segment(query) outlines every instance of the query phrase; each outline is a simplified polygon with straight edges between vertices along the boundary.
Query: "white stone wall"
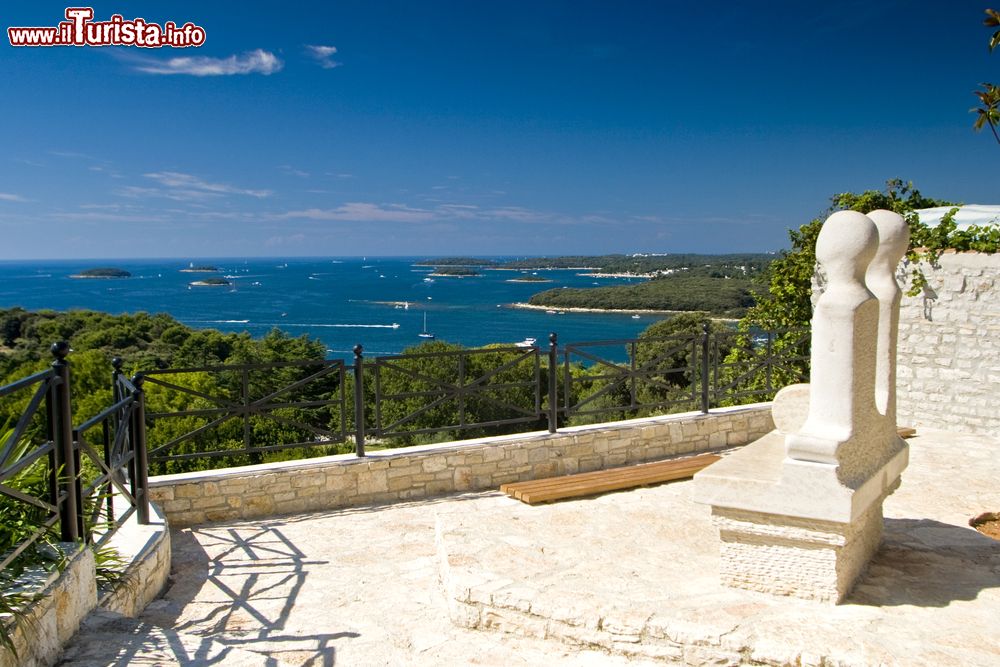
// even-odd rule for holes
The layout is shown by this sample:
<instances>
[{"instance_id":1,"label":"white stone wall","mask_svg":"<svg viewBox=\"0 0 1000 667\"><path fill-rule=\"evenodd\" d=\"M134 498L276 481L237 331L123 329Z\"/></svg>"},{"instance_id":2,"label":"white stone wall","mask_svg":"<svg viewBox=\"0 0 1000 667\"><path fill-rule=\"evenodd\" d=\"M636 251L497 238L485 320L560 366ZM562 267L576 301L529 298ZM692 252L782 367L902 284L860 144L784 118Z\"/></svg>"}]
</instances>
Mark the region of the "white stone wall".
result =
<instances>
[{"instance_id":1,"label":"white stone wall","mask_svg":"<svg viewBox=\"0 0 1000 667\"><path fill-rule=\"evenodd\" d=\"M378 503L411 500L457 492L496 489L503 483L585 472L749 443L773 429L769 403L712 410L710 414L690 413L563 429L557 434L540 432L372 452L365 458L344 455L220 470L160 476L150 479L150 498L161 506L173 528L214 521L254 518Z\"/></svg>"},{"instance_id":2,"label":"white stone wall","mask_svg":"<svg viewBox=\"0 0 1000 667\"><path fill-rule=\"evenodd\" d=\"M950 253L941 256L938 268L921 266L929 283L924 296L903 297L900 314L897 381L898 421L901 425L932 427L969 433L1000 434L1000 291L1000 254Z\"/></svg>"}]
</instances>

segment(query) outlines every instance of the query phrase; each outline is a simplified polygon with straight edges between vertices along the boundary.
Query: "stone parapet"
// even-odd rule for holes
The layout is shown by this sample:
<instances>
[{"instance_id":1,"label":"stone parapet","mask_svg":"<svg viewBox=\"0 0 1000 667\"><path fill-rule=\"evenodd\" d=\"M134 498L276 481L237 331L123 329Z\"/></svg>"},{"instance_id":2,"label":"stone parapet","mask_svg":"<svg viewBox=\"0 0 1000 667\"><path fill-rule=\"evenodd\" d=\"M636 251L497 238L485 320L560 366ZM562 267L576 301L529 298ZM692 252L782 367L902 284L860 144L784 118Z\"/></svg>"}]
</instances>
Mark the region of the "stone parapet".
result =
<instances>
[{"instance_id":1,"label":"stone parapet","mask_svg":"<svg viewBox=\"0 0 1000 667\"><path fill-rule=\"evenodd\" d=\"M751 405L716 409L708 414L688 413L561 429L557 434L538 432L372 452L364 458L345 455L150 478L150 498L160 505L174 528L215 521L252 518L417 499L454 493L498 488L500 484L597 470L748 444L773 428L769 402Z\"/></svg>"}]
</instances>

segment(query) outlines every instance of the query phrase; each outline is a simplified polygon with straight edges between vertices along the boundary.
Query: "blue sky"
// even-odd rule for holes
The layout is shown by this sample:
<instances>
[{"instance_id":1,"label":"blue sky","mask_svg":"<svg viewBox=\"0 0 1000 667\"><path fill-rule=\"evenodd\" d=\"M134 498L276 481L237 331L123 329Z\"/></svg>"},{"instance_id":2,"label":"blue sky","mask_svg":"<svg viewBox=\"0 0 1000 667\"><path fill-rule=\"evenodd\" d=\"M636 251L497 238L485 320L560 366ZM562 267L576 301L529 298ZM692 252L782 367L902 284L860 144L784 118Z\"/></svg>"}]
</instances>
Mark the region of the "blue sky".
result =
<instances>
[{"instance_id":1,"label":"blue sky","mask_svg":"<svg viewBox=\"0 0 1000 667\"><path fill-rule=\"evenodd\" d=\"M206 43L198 48L12 48L4 34L0 50L0 259L84 257L194 257L203 256L526 254L767 251L787 246L787 230L821 214L834 192L878 188L892 176L912 180L925 194L967 203L998 203L998 144L972 129L973 91L981 81L1000 81L1000 53L989 55L980 2L703 3L685 2L416 2L234 3L117 1L93 4L97 21L116 13L157 23L190 21L206 29ZM37 1L3 3L2 26L56 26L67 5Z\"/></svg>"}]
</instances>

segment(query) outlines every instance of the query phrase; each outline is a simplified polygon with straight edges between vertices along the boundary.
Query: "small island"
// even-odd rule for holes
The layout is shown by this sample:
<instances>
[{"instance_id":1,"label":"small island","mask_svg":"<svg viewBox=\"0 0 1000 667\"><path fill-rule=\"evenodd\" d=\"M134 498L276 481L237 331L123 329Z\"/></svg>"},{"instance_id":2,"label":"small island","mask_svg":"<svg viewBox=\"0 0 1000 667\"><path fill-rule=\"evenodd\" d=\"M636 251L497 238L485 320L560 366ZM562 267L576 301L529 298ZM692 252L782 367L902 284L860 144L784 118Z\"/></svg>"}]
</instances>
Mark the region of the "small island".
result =
<instances>
[{"instance_id":1,"label":"small island","mask_svg":"<svg viewBox=\"0 0 1000 667\"><path fill-rule=\"evenodd\" d=\"M552 280L544 277L533 275L524 275L518 277L506 280L505 282L512 283L547 283L552 282Z\"/></svg>"},{"instance_id":2,"label":"small island","mask_svg":"<svg viewBox=\"0 0 1000 667\"><path fill-rule=\"evenodd\" d=\"M429 276L440 277L457 277L461 278L470 277L477 277L482 275L479 272L471 268L455 266L450 266L446 267L435 267L433 272L429 274Z\"/></svg>"},{"instance_id":3,"label":"small island","mask_svg":"<svg viewBox=\"0 0 1000 667\"><path fill-rule=\"evenodd\" d=\"M219 268L214 266L208 265L196 265L192 264L188 267L180 270L181 272L194 273L213 273L221 271Z\"/></svg>"},{"instance_id":4,"label":"small island","mask_svg":"<svg viewBox=\"0 0 1000 667\"><path fill-rule=\"evenodd\" d=\"M75 279L105 279L128 278L132 275L130 272L117 268L107 267L102 267L98 268L88 269L76 274L69 276Z\"/></svg>"},{"instance_id":5,"label":"small island","mask_svg":"<svg viewBox=\"0 0 1000 667\"><path fill-rule=\"evenodd\" d=\"M225 279L219 278L206 278L206 279L195 281L188 284L191 286L205 286L209 287L224 286L229 286L233 283Z\"/></svg>"}]
</instances>

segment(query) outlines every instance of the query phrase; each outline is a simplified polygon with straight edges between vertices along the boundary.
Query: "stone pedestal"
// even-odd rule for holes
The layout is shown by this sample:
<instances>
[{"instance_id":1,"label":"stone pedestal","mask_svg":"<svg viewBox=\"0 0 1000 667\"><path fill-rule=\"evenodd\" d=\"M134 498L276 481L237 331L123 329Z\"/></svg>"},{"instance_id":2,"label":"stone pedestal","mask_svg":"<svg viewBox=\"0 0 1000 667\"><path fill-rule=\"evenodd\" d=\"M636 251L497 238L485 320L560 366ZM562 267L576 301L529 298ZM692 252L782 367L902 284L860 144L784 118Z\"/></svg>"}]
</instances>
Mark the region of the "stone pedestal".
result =
<instances>
[{"instance_id":1,"label":"stone pedestal","mask_svg":"<svg viewBox=\"0 0 1000 667\"><path fill-rule=\"evenodd\" d=\"M909 458L906 444L895 434L895 335L900 291L891 274L906 248L908 231L900 215L877 211L871 218L855 212L839 212L828 218L817 242L817 258L828 275L828 288L817 303L812 332L812 384L788 387L776 397L773 411L778 429L695 476L695 500L712 505L713 523L719 528L721 540L721 580L725 585L837 603L845 597L882 541L882 502L896 487Z\"/></svg>"}]
</instances>

